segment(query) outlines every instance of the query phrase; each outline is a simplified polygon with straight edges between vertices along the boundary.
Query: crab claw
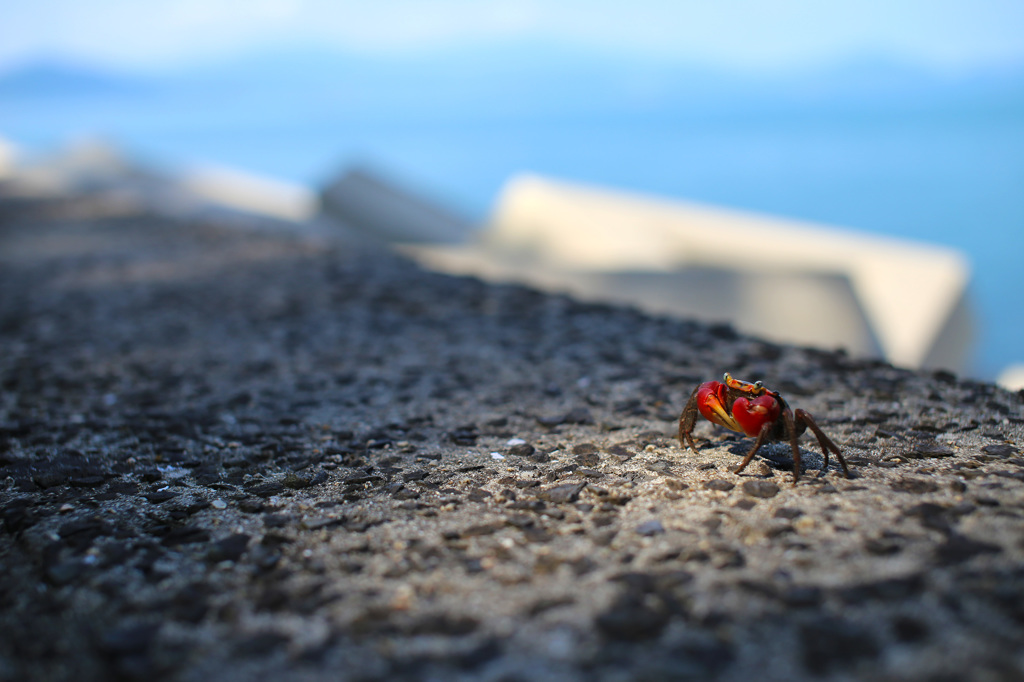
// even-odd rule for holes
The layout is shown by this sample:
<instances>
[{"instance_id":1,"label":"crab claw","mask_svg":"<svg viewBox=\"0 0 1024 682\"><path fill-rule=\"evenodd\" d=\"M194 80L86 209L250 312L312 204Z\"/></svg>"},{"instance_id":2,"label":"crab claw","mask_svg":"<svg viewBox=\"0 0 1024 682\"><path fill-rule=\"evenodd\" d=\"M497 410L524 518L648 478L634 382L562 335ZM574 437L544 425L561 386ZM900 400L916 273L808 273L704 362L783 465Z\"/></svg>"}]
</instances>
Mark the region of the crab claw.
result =
<instances>
[{"instance_id":1,"label":"crab claw","mask_svg":"<svg viewBox=\"0 0 1024 682\"><path fill-rule=\"evenodd\" d=\"M699 387L697 394L697 406L701 415L709 421L737 432L745 432L743 426L731 415L726 407L726 385L716 381L711 381L703 384Z\"/></svg>"},{"instance_id":2,"label":"crab claw","mask_svg":"<svg viewBox=\"0 0 1024 682\"><path fill-rule=\"evenodd\" d=\"M740 426L740 430L748 436L757 436L765 424L775 422L778 418L781 411L779 403L773 396L765 394L751 400L745 397L739 397L734 400L732 407L732 417Z\"/></svg>"}]
</instances>

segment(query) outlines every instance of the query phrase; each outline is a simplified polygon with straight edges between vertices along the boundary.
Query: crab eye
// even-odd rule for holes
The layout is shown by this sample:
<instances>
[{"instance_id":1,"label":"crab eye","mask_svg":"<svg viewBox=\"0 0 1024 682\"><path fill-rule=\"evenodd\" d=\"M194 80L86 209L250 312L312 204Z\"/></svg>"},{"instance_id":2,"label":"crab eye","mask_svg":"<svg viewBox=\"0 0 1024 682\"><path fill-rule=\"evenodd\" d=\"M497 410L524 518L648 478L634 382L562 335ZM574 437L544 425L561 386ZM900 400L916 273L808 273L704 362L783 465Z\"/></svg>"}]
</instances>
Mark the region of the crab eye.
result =
<instances>
[{"instance_id":1,"label":"crab eye","mask_svg":"<svg viewBox=\"0 0 1024 682\"><path fill-rule=\"evenodd\" d=\"M762 388L763 388L763 382L759 380L754 383L755 387L759 389Z\"/></svg>"}]
</instances>

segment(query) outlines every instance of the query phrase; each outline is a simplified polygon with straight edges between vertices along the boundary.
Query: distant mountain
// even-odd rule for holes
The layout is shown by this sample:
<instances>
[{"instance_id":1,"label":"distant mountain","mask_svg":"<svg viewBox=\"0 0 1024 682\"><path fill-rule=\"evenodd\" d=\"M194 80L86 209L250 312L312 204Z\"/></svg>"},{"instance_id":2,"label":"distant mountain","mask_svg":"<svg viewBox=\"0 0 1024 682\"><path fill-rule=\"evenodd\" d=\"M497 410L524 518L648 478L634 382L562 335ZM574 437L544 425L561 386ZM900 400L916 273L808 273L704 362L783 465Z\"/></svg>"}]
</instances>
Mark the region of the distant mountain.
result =
<instances>
[{"instance_id":1,"label":"distant mountain","mask_svg":"<svg viewBox=\"0 0 1024 682\"><path fill-rule=\"evenodd\" d=\"M212 108L229 103L286 115L290 109L337 118L465 121L487 119L568 118L632 115L668 116L755 115L776 110L852 110L881 107L925 107L982 101L994 94L1024 102L1024 68L951 76L897 60L870 56L841 63L807 65L786 71L745 72L541 42L520 42L411 53L371 55L310 48L278 49L242 55L216 63L193 64L147 76L119 74L59 63L38 63L0 75L0 96L126 96L156 93L165 102L208 100Z\"/></svg>"},{"instance_id":2,"label":"distant mountain","mask_svg":"<svg viewBox=\"0 0 1024 682\"><path fill-rule=\"evenodd\" d=\"M953 75L885 56L865 55L836 63L812 64L786 70L758 72L730 70L710 65L692 64L539 41L470 46L405 54L369 55L319 49L280 49L241 56L218 64L181 72L178 77L219 87L233 87L235 92L262 90L319 98L329 107L342 102L347 111L375 110L378 114L390 108L404 116L443 114L499 116L640 113L710 113L754 107L849 107L872 103L923 105L994 92L1024 94L1024 65Z\"/></svg>"}]
</instances>

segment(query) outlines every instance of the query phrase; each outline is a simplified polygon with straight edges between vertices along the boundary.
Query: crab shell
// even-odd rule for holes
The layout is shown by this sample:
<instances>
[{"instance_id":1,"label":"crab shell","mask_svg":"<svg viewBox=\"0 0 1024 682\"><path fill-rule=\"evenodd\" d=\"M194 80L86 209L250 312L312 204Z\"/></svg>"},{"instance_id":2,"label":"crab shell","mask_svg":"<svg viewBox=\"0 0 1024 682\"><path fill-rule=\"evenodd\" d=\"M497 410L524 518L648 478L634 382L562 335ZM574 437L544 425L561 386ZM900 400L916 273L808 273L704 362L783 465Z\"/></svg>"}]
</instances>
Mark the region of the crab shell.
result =
<instances>
[{"instance_id":1,"label":"crab shell","mask_svg":"<svg viewBox=\"0 0 1024 682\"><path fill-rule=\"evenodd\" d=\"M728 387L725 383L714 381L706 382L699 387L697 394L697 406L701 415L710 421L736 432L743 433L748 436L757 436L765 424L775 424L781 413L781 405L774 395L758 386L759 391L753 389L754 385L733 380Z\"/></svg>"}]
</instances>

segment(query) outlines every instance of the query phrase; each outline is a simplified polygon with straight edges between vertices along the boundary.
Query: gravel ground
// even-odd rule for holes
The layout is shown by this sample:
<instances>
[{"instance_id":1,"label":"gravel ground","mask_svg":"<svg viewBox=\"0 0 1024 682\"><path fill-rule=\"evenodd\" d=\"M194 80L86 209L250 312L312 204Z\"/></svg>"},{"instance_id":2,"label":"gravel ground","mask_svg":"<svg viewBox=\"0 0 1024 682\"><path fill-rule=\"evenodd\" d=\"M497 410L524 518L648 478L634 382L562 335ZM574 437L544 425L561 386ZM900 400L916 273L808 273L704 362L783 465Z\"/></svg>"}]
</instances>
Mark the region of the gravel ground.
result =
<instances>
[{"instance_id":1,"label":"gravel ground","mask_svg":"<svg viewBox=\"0 0 1024 682\"><path fill-rule=\"evenodd\" d=\"M829 351L773 345L712 326L428 272L355 239L278 233L221 222L190 222L90 200L0 202L0 561L0 680L352 680L1024 680L1024 396L944 373L914 372ZM806 472L794 486L787 446L771 446L741 475L730 473L751 443L701 421L697 454L681 449L674 435L679 413L695 384L726 372L780 389L793 406L808 409L843 450L855 477L845 480L835 461L825 473L811 437L802 439Z\"/></svg>"}]
</instances>

